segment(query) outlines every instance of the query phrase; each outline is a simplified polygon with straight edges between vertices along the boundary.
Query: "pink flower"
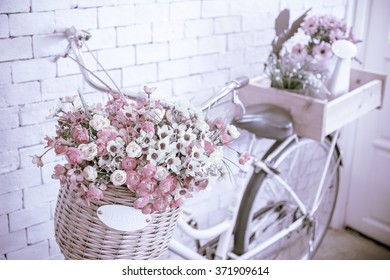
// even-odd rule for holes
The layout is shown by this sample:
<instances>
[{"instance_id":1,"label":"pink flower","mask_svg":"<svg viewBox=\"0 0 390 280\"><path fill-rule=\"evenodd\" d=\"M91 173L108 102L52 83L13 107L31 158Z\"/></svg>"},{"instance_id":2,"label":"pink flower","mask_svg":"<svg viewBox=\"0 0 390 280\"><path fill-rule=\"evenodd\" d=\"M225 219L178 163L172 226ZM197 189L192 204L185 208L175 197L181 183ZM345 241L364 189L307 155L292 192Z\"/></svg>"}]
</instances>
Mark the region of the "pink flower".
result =
<instances>
[{"instance_id":1,"label":"pink flower","mask_svg":"<svg viewBox=\"0 0 390 280\"><path fill-rule=\"evenodd\" d=\"M115 140L118 134L115 130L109 129L103 129L97 133L98 138L102 139L106 143L111 140Z\"/></svg>"},{"instance_id":2,"label":"pink flower","mask_svg":"<svg viewBox=\"0 0 390 280\"><path fill-rule=\"evenodd\" d=\"M123 158L121 165L124 170L127 171L134 170L137 166L137 160L133 158L129 157L124 157L126 158Z\"/></svg>"},{"instance_id":3,"label":"pink flower","mask_svg":"<svg viewBox=\"0 0 390 280\"><path fill-rule=\"evenodd\" d=\"M73 147L69 147L66 152L65 155L66 160L71 164L78 164L82 163L83 159L83 153L78 149Z\"/></svg>"},{"instance_id":4,"label":"pink flower","mask_svg":"<svg viewBox=\"0 0 390 280\"><path fill-rule=\"evenodd\" d=\"M317 32L317 27L318 29L319 22L317 17L312 17L308 18L303 22L301 26L306 35L312 35Z\"/></svg>"},{"instance_id":5,"label":"pink flower","mask_svg":"<svg viewBox=\"0 0 390 280\"><path fill-rule=\"evenodd\" d=\"M221 118L219 118L215 120L214 125L218 128L220 129L221 128L225 125L225 123L223 119Z\"/></svg>"},{"instance_id":6,"label":"pink flower","mask_svg":"<svg viewBox=\"0 0 390 280\"><path fill-rule=\"evenodd\" d=\"M37 167L41 167L39 168L43 167L44 163L43 165L42 157L35 154L32 158L32 163L37 165Z\"/></svg>"},{"instance_id":7,"label":"pink flower","mask_svg":"<svg viewBox=\"0 0 390 280\"><path fill-rule=\"evenodd\" d=\"M239 163L242 165L244 165L251 157L249 153L248 152L244 152L240 155L239 159Z\"/></svg>"},{"instance_id":8,"label":"pink flower","mask_svg":"<svg viewBox=\"0 0 390 280\"><path fill-rule=\"evenodd\" d=\"M141 179L141 176L135 171L127 171L126 174L127 179L126 180L126 184L130 190L134 191L135 189L138 185Z\"/></svg>"},{"instance_id":9,"label":"pink flower","mask_svg":"<svg viewBox=\"0 0 390 280\"><path fill-rule=\"evenodd\" d=\"M210 154L215 151L216 146L213 142L206 140L205 139L204 144L205 148L204 146L206 152Z\"/></svg>"},{"instance_id":10,"label":"pink flower","mask_svg":"<svg viewBox=\"0 0 390 280\"><path fill-rule=\"evenodd\" d=\"M116 170L111 174L110 179L114 186L120 186L124 184L125 183L127 179L127 175L125 171L121 170Z\"/></svg>"},{"instance_id":11,"label":"pink flower","mask_svg":"<svg viewBox=\"0 0 390 280\"><path fill-rule=\"evenodd\" d=\"M140 197L136 200L135 200L133 205L135 209L140 209L144 207L148 204L150 199L149 200L149 196L143 196L145 197Z\"/></svg>"},{"instance_id":12,"label":"pink flower","mask_svg":"<svg viewBox=\"0 0 390 280\"><path fill-rule=\"evenodd\" d=\"M292 54L297 61L302 61L306 59L307 55L307 50L305 46L299 43L295 45L294 45L292 49Z\"/></svg>"},{"instance_id":13,"label":"pink flower","mask_svg":"<svg viewBox=\"0 0 390 280\"><path fill-rule=\"evenodd\" d=\"M322 41L319 45L316 45L313 47L312 54L315 59L320 60L318 61L325 60L331 58L333 54L332 55L331 45L328 43Z\"/></svg>"},{"instance_id":14,"label":"pink flower","mask_svg":"<svg viewBox=\"0 0 390 280\"><path fill-rule=\"evenodd\" d=\"M220 135L221 140L223 144L225 144L229 142L230 141L230 137L227 133L223 132L221 132Z\"/></svg>"},{"instance_id":15,"label":"pink flower","mask_svg":"<svg viewBox=\"0 0 390 280\"><path fill-rule=\"evenodd\" d=\"M103 192L99 189L95 187L89 188L86 194L86 199L89 201L95 201L99 200L103 198Z\"/></svg>"},{"instance_id":16,"label":"pink flower","mask_svg":"<svg viewBox=\"0 0 390 280\"><path fill-rule=\"evenodd\" d=\"M106 148L107 142L105 142L102 138L101 140L100 138L96 140L95 143L97 147L97 156L101 157L102 156L106 154L107 152Z\"/></svg>"},{"instance_id":17,"label":"pink flower","mask_svg":"<svg viewBox=\"0 0 390 280\"><path fill-rule=\"evenodd\" d=\"M60 181L60 184L64 184L66 182L66 178L67 178L65 175L66 171L67 171L65 167L59 164L56 164L54 168L54 174L52 174L51 178L54 179L56 179Z\"/></svg>"},{"instance_id":18,"label":"pink flower","mask_svg":"<svg viewBox=\"0 0 390 280\"><path fill-rule=\"evenodd\" d=\"M77 144L85 144L89 142L89 137L87 129L83 127L80 126L82 125L77 125L75 128L74 132L73 130L73 138Z\"/></svg>"},{"instance_id":19,"label":"pink flower","mask_svg":"<svg viewBox=\"0 0 390 280\"><path fill-rule=\"evenodd\" d=\"M153 201L153 207L152 205L153 210L157 212L161 212L165 211L168 205L167 200L165 198L161 197L157 198Z\"/></svg>"},{"instance_id":20,"label":"pink flower","mask_svg":"<svg viewBox=\"0 0 390 280\"><path fill-rule=\"evenodd\" d=\"M147 178L143 178L145 179L142 179L138 186L138 191L139 195L144 196L151 194L154 192L157 185L157 181L153 179Z\"/></svg>"},{"instance_id":21,"label":"pink flower","mask_svg":"<svg viewBox=\"0 0 390 280\"><path fill-rule=\"evenodd\" d=\"M166 196L167 195L173 192L176 188L178 184L178 183L177 179L173 176L168 176L167 178L160 182L160 185L159 185L161 193Z\"/></svg>"},{"instance_id":22,"label":"pink flower","mask_svg":"<svg viewBox=\"0 0 390 280\"><path fill-rule=\"evenodd\" d=\"M344 32L339 29L333 29L335 30L331 30L329 34L330 42L330 43L334 43L332 42L343 39L346 37L344 33Z\"/></svg>"},{"instance_id":23,"label":"pink flower","mask_svg":"<svg viewBox=\"0 0 390 280\"><path fill-rule=\"evenodd\" d=\"M154 176L155 176L156 172L156 166L151 163L147 164L144 168L143 166L142 172L142 175L146 178L150 178Z\"/></svg>"},{"instance_id":24,"label":"pink flower","mask_svg":"<svg viewBox=\"0 0 390 280\"><path fill-rule=\"evenodd\" d=\"M152 205L150 204L148 204L141 209L143 214L148 215L146 214L151 214L153 212Z\"/></svg>"},{"instance_id":25,"label":"pink flower","mask_svg":"<svg viewBox=\"0 0 390 280\"><path fill-rule=\"evenodd\" d=\"M145 122L141 125L141 129L146 132L149 132L154 133L155 129L154 128L154 124L152 122L148 121Z\"/></svg>"}]
</instances>

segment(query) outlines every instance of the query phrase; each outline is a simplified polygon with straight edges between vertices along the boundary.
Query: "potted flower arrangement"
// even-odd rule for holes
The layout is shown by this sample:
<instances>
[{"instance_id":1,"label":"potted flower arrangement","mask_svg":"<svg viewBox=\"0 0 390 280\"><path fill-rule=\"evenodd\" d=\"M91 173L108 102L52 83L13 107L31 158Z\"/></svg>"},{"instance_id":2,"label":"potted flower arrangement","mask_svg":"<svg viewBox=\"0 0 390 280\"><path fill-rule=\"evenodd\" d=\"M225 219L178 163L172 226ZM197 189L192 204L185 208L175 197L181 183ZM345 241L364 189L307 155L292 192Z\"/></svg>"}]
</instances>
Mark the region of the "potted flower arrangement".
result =
<instances>
[{"instance_id":1,"label":"potted flower arrangement","mask_svg":"<svg viewBox=\"0 0 390 280\"><path fill-rule=\"evenodd\" d=\"M265 65L265 72L269 79L272 87L290 90L303 94L322 99L326 99L329 93L327 89L327 84L330 79L336 63L334 55L331 48L333 43L339 40L347 40L354 43L360 42L353 37L352 29L347 28L346 23L342 20L330 15L316 15L307 17L309 10L297 19L289 26L289 14L288 10L283 10L275 21L276 36L272 44L272 51ZM303 36L300 42L288 47L286 43L298 33Z\"/></svg>"},{"instance_id":2,"label":"potted flower arrangement","mask_svg":"<svg viewBox=\"0 0 390 280\"><path fill-rule=\"evenodd\" d=\"M47 150L41 155L34 155L33 162L39 167L43 167L42 156L50 150L54 150L55 154L64 156L66 162L55 166L52 178L59 180L61 186L56 211L56 238L66 258L105 258L104 247L110 239L120 243L115 250L114 257L110 254L108 258L156 258L167 248L174 224L178 216L178 209L193 193L206 188L211 177L220 175L224 168L223 157L223 147L240 135L233 125L226 124L223 119L209 120L205 119L201 111L188 104L168 104L149 98L154 89L145 86L144 90L148 97L135 101L130 101L120 94L112 93L110 99L104 106L99 103L94 106L87 106L80 95L83 106L74 106L74 98L65 98L61 101L72 108L66 110L60 106L55 114L58 119L55 137L46 136ZM161 238L167 241L161 242L153 234L137 231L124 238L125 233L104 227L96 216L96 212L99 206L108 204L124 204L139 210L151 220L155 222L145 228L151 228L152 232L161 231ZM139 244L144 243L149 246L146 251L151 252L149 244L156 243L159 252L140 256L139 250L134 253L134 246L129 246L126 242ZM249 159L247 153L241 153L238 162L243 163ZM96 233L94 240L88 239L85 234L92 231ZM170 228L165 230L162 221L157 221L158 216L165 220ZM138 241L143 237L152 238L145 242Z\"/></svg>"}]
</instances>

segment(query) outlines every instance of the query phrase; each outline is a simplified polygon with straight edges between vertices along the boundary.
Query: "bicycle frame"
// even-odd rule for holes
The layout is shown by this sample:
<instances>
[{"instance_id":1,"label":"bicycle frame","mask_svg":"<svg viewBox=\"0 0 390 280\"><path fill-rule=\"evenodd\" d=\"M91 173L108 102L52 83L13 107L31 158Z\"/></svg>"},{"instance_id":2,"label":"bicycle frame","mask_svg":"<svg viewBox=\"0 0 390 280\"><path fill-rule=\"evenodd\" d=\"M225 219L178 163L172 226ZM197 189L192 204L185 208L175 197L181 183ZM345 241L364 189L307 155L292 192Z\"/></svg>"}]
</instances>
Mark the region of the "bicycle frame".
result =
<instances>
[{"instance_id":1,"label":"bicycle frame","mask_svg":"<svg viewBox=\"0 0 390 280\"><path fill-rule=\"evenodd\" d=\"M274 235L264 242L242 255L238 256L229 251L232 238L240 206L245 190L247 186L237 182L236 187L237 198L233 205L228 209L228 219L217 224L209 228L200 230L192 227L185 220L186 216L179 217L178 228L187 235L196 240L218 238L217 248L215 254L216 259L248 259L262 251L301 226L305 220L313 215L319 206L322 198L321 195L325 180L333 153L337 147L337 141L339 134L337 130L332 140L331 147L329 151L316 195L312 206L308 209L294 191L272 166L271 160L281 151L294 142L298 142L298 135L293 135L284 140L282 144L275 150L268 155L267 162L260 159L253 155L251 160L246 169L241 170L246 176L250 175L254 172L264 171L269 176L275 179L291 196L300 210L304 215L295 221L286 228ZM97 90L105 92L112 91L117 92L106 85L89 71L87 67L81 51L81 47L84 41L88 39L89 33L85 32L79 32L73 28L69 28L66 33L69 43L68 48L63 56L67 56L69 51L72 50L76 57L75 61L79 64L81 72L87 83ZM237 89L249 82L242 77L225 85L216 95L216 97L202 106L202 111L207 111L217 102L228 94L232 92L232 103L236 104L242 108L245 113L245 108L238 96ZM177 240L173 239L168 247L171 251L186 259L206 259L205 257ZM249 145L249 151L252 151L256 138L253 136ZM135 99L136 94L132 93L127 95L130 99ZM337 165L340 163L341 155L338 160ZM331 171L334 175L335 170Z\"/></svg>"}]
</instances>

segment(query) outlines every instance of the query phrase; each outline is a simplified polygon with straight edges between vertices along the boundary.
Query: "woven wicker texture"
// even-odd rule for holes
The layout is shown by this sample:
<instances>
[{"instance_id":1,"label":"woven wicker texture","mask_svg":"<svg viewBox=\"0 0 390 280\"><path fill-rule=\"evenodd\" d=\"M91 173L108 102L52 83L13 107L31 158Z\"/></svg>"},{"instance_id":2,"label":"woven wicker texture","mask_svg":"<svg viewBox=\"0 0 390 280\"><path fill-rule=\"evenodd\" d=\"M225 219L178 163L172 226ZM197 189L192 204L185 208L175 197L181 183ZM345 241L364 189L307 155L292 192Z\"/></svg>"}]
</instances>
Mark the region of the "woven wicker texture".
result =
<instances>
[{"instance_id":1,"label":"woven wicker texture","mask_svg":"<svg viewBox=\"0 0 390 280\"><path fill-rule=\"evenodd\" d=\"M128 206L132 206L135 199L129 195L129 191L125 188L118 187L116 188L111 187L104 191L104 198L97 203L93 203L89 206L83 206L76 203L74 193L67 188L61 188L58 197L54 220L55 222L55 232L56 240L63 254L66 259L158 259L167 249L177 222L180 212L179 208L152 215L152 220L150 224L141 230L130 232L125 232L112 229L103 224L97 216L96 209L102 205L117 204Z\"/></svg>"}]
</instances>

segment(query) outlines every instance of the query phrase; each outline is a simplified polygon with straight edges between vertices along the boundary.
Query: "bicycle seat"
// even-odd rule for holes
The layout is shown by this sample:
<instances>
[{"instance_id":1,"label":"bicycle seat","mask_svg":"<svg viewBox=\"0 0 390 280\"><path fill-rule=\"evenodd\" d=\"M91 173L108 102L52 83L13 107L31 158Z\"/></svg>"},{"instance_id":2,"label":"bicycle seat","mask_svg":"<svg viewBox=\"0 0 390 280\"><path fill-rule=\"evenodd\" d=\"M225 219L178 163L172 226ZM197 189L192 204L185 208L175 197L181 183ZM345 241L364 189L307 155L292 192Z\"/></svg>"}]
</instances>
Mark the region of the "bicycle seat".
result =
<instances>
[{"instance_id":1,"label":"bicycle seat","mask_svg":"<svg viewBox=\"0 0 390 280\"><path fill-rule=\"evenodd\" d=\"M259 138L266 138L278 140L282 140L286 138L294 133L293 125L293 121L291 115L285 110L279 107L269 104L258 104L246 108L246 112L244 115L234 118L233 123L236 127L246 130L254 134Z\"/></svg>"}]
</instances>

